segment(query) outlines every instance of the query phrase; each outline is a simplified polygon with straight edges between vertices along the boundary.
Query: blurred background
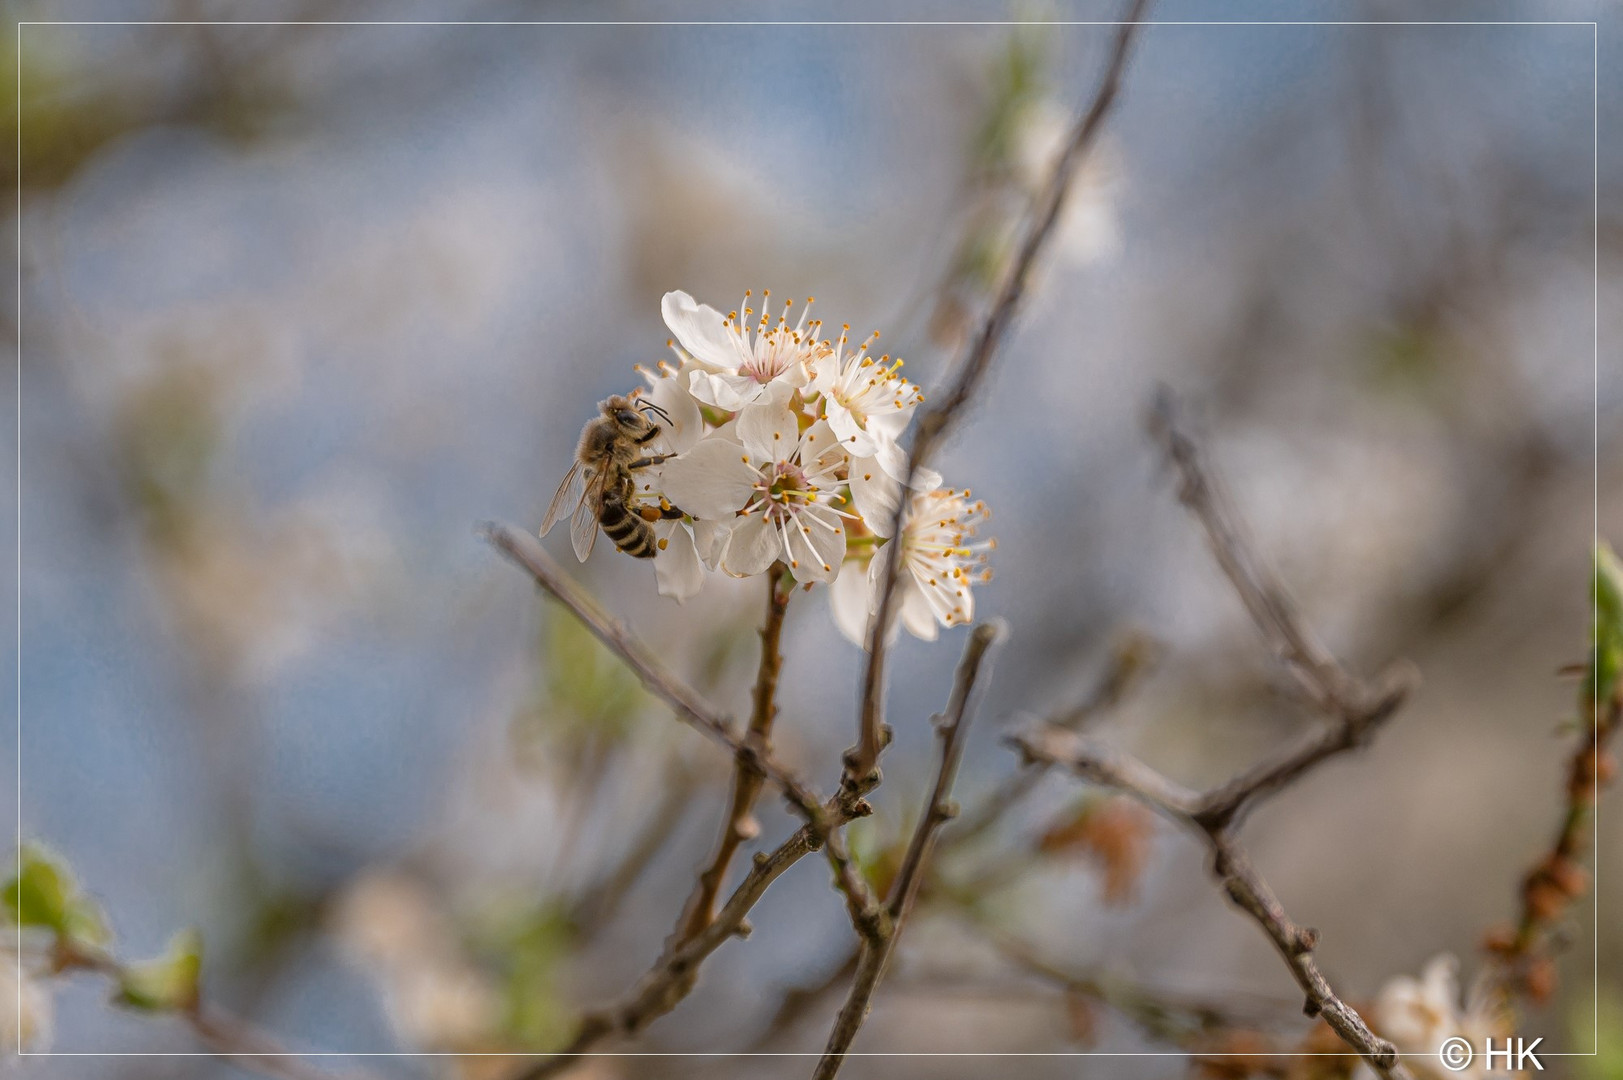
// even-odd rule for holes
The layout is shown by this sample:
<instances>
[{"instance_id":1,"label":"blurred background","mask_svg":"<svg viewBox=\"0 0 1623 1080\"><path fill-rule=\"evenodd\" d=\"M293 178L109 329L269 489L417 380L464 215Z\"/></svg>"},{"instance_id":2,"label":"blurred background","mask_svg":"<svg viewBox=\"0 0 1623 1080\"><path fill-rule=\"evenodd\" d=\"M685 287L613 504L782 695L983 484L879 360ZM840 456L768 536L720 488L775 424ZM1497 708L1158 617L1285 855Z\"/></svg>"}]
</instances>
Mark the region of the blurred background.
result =
<instances>
[{"instance_id":1,"label":"blurred background","mask_svg":"<svg viewBox=\"0 0 1623 1080\"><path fill-rule=\"evenodd\" d=\"M199 25L208 19L718 19L767 15L730 4L5 4L17 20L174 20L175 25L25 25L4 50L5 124L21 115L20 209L3 203L23 274L0 331L20 346L20 434L20 471L20 639L20 751L0 739L0 786L21 775L21 829L66 857L106 909L121 955L155 955L179 926L202 928L207 994L302 1050L546 1049L568 1036L577 1009L617 998L652 962L722 821L730 764L660 707L474 534L482 519L537 525L595 403L665 356L659 297L678 288L727 311L749 287L814 296L826 321L876 329L928 393L979 310L1065 122L1096 84L1112 29L1053 25ZM1623 289L1623 160L1602 141L1594 260L1595 30L1585 25L1373 25L1389 18L1596 20L1602 4L1163 4L1154 19L1349 20L1370 25L1155 25L1141 35L1121 99L991 379L937 464L991 506L997 578L975 596L1014 628L976 720L959 796L971 808L1018 767L1000 734L1085 701L1112 672L1134 676L1094 728L1192 785L1218 781L1309 725L1183 510L1142 419L1158 381L1178 392L1259 544L1335 652L1362 671L1408 656L1425 686L1372 750L1328 767L1257 814L1247 838L1291 913L1322 930L1321 964L1355 1002L1446 950L1474 974L1483 930L1515 915L1518 879L1557 826L1578 691L1558 670L1585 657L1597 475L1595 313L1599 309L1598 490L1601 534L1623 537L1616 351ZM1177 1023L1044 975L1036 963L1170 1001L1210 1002L1289 1043L1309 1032L1294 987L1264 938L1211 888L1200 847L1168 827L1055 776L975 843L950 847L856 1049L870 1051L1173 1053L1197 1044ZM752 916L755 934L716 953L691 998L631 1047L643 1051L816 1051L839 1004L852 934L825 867L810 859L777 883ZM559 532L547 546L718 704L741 712L753 673L762 584L716 578L684 605L656 596L651 570L604 547L578 567ZM1590 1051L1595 921L1608 1057L1544 1059L1558 1076L1618 1076L1623 1004L1623 847L1607 820L1598 908L1575 909L1557 991L1521 1028L1548 1050ZM825 790L853 736L860 653L837 635L820 589L790 604L778 746ZM933 773L929 715L943 705L963 631L895 652L886 781L852 839L868 873L882 880ZM182 1024L109 1007L104 982L52 982L54 1051L195 1050ZM847 1077L1184 1076L1186 1057L853 1058ZM781 18L1115 19L1114 5L774 7ZM805 1076L804 1058L596 1058L583 1077ZM35 1078L240 1076L213 1059L88 1057L0 1061ZM375 1058L331 1067L399 1077L501 1075L501 1059ZM1600 128L1615 118L1623 83L1600 64ZM760 845L775 846L795 823L767 798Z\"/></svg>"}]
</instances>

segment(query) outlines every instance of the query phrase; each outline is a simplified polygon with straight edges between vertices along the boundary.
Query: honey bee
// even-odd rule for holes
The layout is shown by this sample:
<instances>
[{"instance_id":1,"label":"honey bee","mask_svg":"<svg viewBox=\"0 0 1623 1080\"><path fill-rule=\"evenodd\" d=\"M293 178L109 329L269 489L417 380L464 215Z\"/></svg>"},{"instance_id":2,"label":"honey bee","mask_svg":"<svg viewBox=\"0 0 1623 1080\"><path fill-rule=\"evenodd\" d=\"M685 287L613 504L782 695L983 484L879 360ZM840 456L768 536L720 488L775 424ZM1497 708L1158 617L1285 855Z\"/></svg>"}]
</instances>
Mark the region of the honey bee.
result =
<instances>
[{"instance_id":1,"label":"honey bee","mask_svg":"<svg viewBox=\"0 0 1623 1080\"><path fill-rule=\"evenodd\" d=\"M556 492L539 531L544 537L567 508L573 506L570 522L571 541L578 558L584 562L592 550L600 527L622 552L637 558L653 558L658 547L651 522L683 517L682 512L663 500L656 506L640 506L635 502L635 471L665 462L672 454L645 453L644 448L662 433L663 428L648 417L651 412L669 423L671 417L655 403L638 399L636 395L612 396L599 404L601 415L588 422L582 430L574 462Z\"/></svg>"}]
</instances>

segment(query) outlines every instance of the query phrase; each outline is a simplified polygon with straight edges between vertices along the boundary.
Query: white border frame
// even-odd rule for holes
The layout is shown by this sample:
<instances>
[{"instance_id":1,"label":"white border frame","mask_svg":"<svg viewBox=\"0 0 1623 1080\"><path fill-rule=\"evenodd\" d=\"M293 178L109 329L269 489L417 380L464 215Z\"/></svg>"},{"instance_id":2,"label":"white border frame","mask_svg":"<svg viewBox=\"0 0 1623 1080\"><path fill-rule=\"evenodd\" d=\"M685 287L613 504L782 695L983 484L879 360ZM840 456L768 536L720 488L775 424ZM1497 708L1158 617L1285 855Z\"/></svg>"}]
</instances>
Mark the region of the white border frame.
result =
<instances>
[{"instance_id":1,"label":"white border frame","mask_svg":"<svg viewBox=\"0 0 1623 1080\"><path fill-rule=\"evenodd\" d=\"M1121 26L1125 20L379 20L19 20L14 23L16 39L16 365L16 767L17 801L16 859L20 862L23 843L22 800L22 263L22 29L26 26L464 26L487 27L522 26L981 26L1040 25L1063 26ZM1159 26L1590 26L1592 33L1592 253L1594 276L1592 309L1593 383L1592 441L1593 455L1591 560L1600 543L1599 489L1599 91L1599 22L1588 20L1149 20L1136 23L1147 29ZM1600 955L1599 883L1600 799L1592 806L1592 963L1593 1051L1542 1051L1537 1057L1598 1057L1600 1053L1599 959ZM1105 1052L1087 1051L1011 1052L849 1052L847 1057L1068 1057L1192 1057L1185 1051ZM554 1053L509 1053L290 1051L250 1056L299 1058L554 1057ZM820 1057L822 1052L698 1052L588 1051L579 1057L699 1057L703 1058ZM145 1052L91 1051L26 1051L18 1044L19 1057L200 1057L229 1059L234 1056L208 1051ZM1598 589L1592 584L1592 635L1599 625ZM1342 1056L1342 1052L1327 1054L1295 1052L1267 1055L1280 1058ZM22 978L22 927L17 928L17 975ZM1592 729L1599 749L1599 704L1597 691ZM1431 1053L1400 1053L1400 1057L1432 1059ZM21 1041L22 1000L18 995L17 1026ZM1247 1056L1220 1052L1207 1057Z\"/></svg>"}]
</instances>

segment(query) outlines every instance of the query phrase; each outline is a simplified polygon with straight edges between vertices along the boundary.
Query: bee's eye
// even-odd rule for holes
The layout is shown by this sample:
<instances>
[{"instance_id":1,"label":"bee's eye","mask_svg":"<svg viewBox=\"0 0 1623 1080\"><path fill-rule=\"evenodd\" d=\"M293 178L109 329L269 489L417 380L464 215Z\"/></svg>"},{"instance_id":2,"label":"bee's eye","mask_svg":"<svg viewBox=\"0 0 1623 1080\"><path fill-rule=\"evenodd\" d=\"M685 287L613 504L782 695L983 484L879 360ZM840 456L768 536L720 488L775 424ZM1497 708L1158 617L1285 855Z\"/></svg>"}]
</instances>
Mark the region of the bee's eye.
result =
<instances>
[{"instance_id":1,"label":"bee's eye","mask_svg":"<svg viewBox=\"0 0 1623 1080\"><path fill-rule=\"evenodd\" d=\"M617 419L620 424L627 426L637 426L642 419L639 413L632 410L621 410L617 415Z\"/></svg>"}]
</instances>

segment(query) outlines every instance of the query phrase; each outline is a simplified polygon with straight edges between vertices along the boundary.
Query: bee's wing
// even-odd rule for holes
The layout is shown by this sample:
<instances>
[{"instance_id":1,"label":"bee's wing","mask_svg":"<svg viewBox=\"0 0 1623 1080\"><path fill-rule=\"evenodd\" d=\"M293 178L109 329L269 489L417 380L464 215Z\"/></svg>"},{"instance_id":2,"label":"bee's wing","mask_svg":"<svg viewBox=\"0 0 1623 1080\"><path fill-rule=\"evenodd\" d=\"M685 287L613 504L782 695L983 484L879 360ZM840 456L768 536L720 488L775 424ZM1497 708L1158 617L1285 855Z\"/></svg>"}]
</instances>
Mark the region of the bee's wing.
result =
<instances>
[{"instance_id":1,"label":"bee's wing","mask_svg":"<svg viewBox=\"0 0 1623 1080\"><path fill-rule=\"evenodd\" d=\"M550 504L539 530L539 535L544 536L550 531L567 507L580 503L585 494L585 470L578 458L563 479Z\"/></svg>"},{"instance_id":2,"label":"bee's wing","mask_svg":"<svg viewBox=\"0 0 1623 1080\"><path fill-rule=\"evenodd\" d=\"M585 562L591 553L599 530L598 511L601 504L602 492L608 473L604 471L589 470L593 473L585 481L583 495L572 516L570 533L573 547L579 561Z\"/></svg>"}]
</instances>

